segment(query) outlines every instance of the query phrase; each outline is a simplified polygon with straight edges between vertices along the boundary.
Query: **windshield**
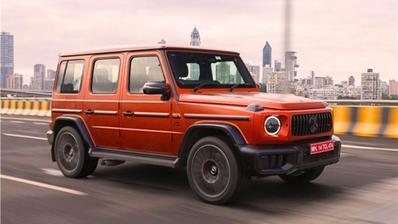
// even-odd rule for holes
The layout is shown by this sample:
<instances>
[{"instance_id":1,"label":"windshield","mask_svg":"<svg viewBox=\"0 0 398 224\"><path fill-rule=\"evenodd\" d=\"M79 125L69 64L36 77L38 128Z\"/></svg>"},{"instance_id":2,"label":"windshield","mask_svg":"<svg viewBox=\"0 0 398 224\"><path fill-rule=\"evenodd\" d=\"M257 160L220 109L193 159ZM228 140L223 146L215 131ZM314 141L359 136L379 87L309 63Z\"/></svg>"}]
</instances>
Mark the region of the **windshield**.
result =
<instances>
[{"instance_id":1,"label":"windshield","mask_svg":"<svg viewBox=\"0 0 398 224\"><path fill-rule=\"evenodd\" d=\"M242 61L238 56L234 56L213 54L182 52L168 52L168 58L170 62L173 73L179 87L184 88L202 88L200 87L213 88L250 87L255 87L255 84L253 80Z\"/></svg>"}]
</instances>

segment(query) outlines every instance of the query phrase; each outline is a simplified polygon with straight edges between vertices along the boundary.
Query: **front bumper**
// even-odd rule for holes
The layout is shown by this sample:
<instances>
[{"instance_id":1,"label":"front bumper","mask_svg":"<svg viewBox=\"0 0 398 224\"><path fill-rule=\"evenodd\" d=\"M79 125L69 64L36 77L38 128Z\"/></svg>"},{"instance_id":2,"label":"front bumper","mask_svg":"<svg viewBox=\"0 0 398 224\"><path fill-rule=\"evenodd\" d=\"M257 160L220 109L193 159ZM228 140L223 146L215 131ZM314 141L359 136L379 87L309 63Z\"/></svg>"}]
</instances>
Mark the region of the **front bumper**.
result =
<instances>
[{"instance_id":1,"label":"front bumper","mask_svg":"<svg viewBox=\"0 0 398 224\"><path fill-rule=\"evenodd\" d=\"M339 137L333 135L333 136L326 139L319 139L304 141L299 143L286 145L243 145L239 147L241 155L243 159L244 167L253 175L259 175L257 176L267 175L290 174L300 170L303 170L321 166L329 165L339 161L341 150L341 141ZM332 151L322 153L313 155L310 154L310 144L319 142L332 139L334 146L334 150Z\"/></svg>"}]
</instances>

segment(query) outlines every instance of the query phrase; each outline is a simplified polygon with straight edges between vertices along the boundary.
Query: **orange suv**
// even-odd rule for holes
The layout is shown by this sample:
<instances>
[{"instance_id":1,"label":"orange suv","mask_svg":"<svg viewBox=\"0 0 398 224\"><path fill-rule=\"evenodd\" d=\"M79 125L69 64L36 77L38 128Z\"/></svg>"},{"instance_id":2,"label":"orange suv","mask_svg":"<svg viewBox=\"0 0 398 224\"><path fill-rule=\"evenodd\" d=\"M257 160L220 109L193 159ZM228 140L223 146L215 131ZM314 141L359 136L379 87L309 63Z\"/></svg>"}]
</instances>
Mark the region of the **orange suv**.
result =
<instances>
[{"instance_id":1,"label":"orange suv","mask_svg":"<svg viewBox=\"0 0 398 224\"><path fill-rule=\"evenodd\" d=\"M51 156L65 176L76 178L88 176L94 172L100 159L103 165L116 165L126 161L133 161L169 167L185 167L191 189L204 201L215 204L221 204L230 200L248 177L278 175L288 183L305 183L315 179L321 174L325 166L338 162L340 157L341 141L333 133L332 111L325 103L290 95L269 94L260 92L237 52L183 47L155 46L153 47L133 47L65 53L61 54L57 70L57 78L52 97L52 121L47 136L51 146Z\"/></svg>"}]
</instances>

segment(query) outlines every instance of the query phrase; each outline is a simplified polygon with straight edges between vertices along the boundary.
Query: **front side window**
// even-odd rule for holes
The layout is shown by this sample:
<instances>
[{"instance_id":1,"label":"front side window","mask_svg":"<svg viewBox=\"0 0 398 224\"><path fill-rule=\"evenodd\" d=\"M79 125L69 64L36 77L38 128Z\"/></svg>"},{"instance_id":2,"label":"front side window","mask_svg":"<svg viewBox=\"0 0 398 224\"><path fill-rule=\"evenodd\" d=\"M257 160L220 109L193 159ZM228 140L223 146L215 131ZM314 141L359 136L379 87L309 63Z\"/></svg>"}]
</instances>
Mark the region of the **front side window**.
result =
<instances>
[{"instance_id":1,"label":"front side window","mask_svg":"<svg viewBox=\"0 0 398 224\"><path fill-rule=\"evenodd\" d=\"M132 93L143 93L143 86L148 82L165 82L165 81L158 58L155 56L147 56L145 57L136 57L131 60L130 67L129 90Z\"/></svg>"},{"instance_id":2,"label":"front side window","mask_svg":"<svg viewBox=\"0 0 398 224\"><path fill-rule=\"evenodd\" d=\"M194 88L200 86L204 86L212 88L228 88L233 86L236 87L255 87L255 84L249 73L241 60L238 56L199 53L183 52L169 52L168 56L173 72L173 73L178 85L183 88Z\"/></svg>"},{"instance_id":3,"label":"front side window","mask_svg":"<svg viewBox=\"0 0 398 224\"><path fill-rule=\"evenodd\" d=\"M83 60L71 60L69 61L63 61L60 66L59 71L57 85L57 91L61 93L79 93L83 74L84 62Z\"/></svg>"},{"instance_id":4,"label":"front side window","mask_svg":"<svg viewBox=\"0 0 398 224\"><path fill-rule=\"evenodd\" d=\"M94 63L94 67L92 77L92 83L91 90L92 88L92 93L107 94L115 93L117 89L119 74L120 61L117 57L117 59L100 59L95 61Z\"/></svg>"}]
</instances>

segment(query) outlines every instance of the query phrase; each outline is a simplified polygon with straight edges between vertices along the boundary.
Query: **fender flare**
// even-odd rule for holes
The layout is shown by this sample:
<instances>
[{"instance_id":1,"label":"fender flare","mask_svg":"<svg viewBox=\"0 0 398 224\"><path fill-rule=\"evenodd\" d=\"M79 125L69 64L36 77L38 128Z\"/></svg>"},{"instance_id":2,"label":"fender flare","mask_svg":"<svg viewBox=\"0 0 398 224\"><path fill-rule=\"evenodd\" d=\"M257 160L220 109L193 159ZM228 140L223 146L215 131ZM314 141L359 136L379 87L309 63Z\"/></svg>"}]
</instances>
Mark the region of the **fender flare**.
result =
<instances>
[{"instance_id":1,"label":"fender flare","mask_svg":"<svg viewBox=\"0 0 398 224\"><path fill-rule=\"evenodd\" d=\"M186 131L181 144L180 149L178 154L180 158L186 156L186 152L190 151L188 147L190 143L189 141L191 137L192 137L196 130L203 129L209 129L221 131L227 135L233 142L233 144L239 147L241 145L245 145L246 143L245 139L242 135L240 131L234 126L229 124L221 123L215 123L209 122L205 123L199 123L191 125Z\"/></svg>"},{"instance_id":2,"label":"fender flare","mask_svg":"<svg viewBox=\"0 0 398 224\"><path fill-rule=\"evenodd\" d=\"M61 115L54 120L52 129L54 134L54 140L51 149L51 157L53 161L55 161L54 148L55 143L57 134L62 127L67 126L62 124L62 123L66 122L70 124L71 122L73 125L77 130L80 134L82 139L88 146L89 153L94 147L95 149L95 145L83 120L81 117L75 116Z\"/></svg>"}]
</instances>

